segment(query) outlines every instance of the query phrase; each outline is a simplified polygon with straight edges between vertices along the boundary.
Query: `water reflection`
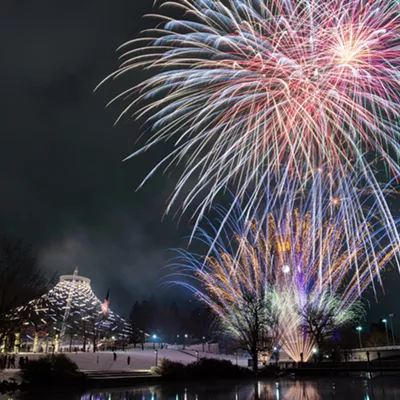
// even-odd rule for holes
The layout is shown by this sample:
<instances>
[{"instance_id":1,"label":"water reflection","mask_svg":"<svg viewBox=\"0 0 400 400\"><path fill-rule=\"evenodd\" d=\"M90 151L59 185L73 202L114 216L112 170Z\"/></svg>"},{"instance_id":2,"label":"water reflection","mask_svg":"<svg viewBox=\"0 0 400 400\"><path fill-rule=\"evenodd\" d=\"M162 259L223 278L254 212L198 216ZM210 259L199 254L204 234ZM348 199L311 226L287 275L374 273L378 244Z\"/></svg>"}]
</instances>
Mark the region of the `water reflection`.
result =
<instances>
[{"instance_id":1,"label":"water reflection","mask_svg":"<svg viewBox=\"0 0 400 400\"><path fill-rule=\"evenodd\" d=\"M15 400L98 400L313 400L328 399L343 400L347 399L354 400L392 400L400 398L400 383L397 378L387 378L383 377L367 381L350 379L303 381L288 380L235 383L230 382L194 383L190 384L174 383L126 389L95 390L84 394L46 392L36 393L27 393L17 397L10 396L6 399Z\"/></svg>"}]
</instances>

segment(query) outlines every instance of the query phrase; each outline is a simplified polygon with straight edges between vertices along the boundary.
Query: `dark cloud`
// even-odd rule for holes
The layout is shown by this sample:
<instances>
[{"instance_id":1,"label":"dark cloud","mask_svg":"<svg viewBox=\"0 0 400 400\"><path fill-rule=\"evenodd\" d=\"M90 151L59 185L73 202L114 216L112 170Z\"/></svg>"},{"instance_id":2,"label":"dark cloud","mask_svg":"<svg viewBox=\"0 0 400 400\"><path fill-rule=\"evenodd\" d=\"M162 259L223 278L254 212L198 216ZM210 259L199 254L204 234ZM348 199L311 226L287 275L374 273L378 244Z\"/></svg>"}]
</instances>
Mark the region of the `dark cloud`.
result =
<instances>
[{"instance_id":1,"label":"dark cloud","mask_svg":"<svg viewBox=\"0 0 400 400\"><path fill-rule=\"evenodd\" d=\"M128 121L114 128L113 124L120 108L104 110L104 105L124 86L140 79L139 75L130 77L125 82L104 85L97 93L93 94L94 87L118 66L115 50L122 43L134 37L145 24L141 16L151 10L152 1L121 0L116 3L109 0L55 2L40 0L36 2L24 1L6 2L1 13L0 29L2 60L0 64L1 84L1 139L0 180L3 190L0 199L0 225L3 231L32 243L38 249L40 262L52 271L69 274L77 263L82 274L90 276L97 294L101 297L110 285L115 306L125 312L134 299L145 297L156 291L163 296L171 296L159 289L159 270L168 260L167 248L179 246L180 239L185 229L176 230L176 221L168 219L161 223L166 195L172 190L173 180L167 177L157 176L142 190L135 194L135 189L153 165L152 159L161 155L165 149L161 148L126 163L120 162L134 148L138 126Z\"/></svg>"}]
</instances>

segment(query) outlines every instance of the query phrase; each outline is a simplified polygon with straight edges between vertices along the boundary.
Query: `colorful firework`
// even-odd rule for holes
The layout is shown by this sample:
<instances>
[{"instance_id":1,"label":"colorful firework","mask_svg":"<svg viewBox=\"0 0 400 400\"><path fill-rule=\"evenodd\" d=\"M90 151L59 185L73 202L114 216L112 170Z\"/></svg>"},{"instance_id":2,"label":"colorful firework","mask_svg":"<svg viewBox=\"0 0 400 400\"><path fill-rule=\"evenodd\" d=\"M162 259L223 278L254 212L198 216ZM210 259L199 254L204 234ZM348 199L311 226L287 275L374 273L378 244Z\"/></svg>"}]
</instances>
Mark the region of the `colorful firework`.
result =
<instances>
[{"instance_id":1,"label":"colorful firework","mask_svg":"<svg viewBox=\"0 0 400 400\"><path fill-rule=\"evenodd\" d=\"M211 225L211 235L200 229L199 238L211 248L208 256L198 256L182 250L172 265L177 268L172 273L183 274L185 279L172 281L190 289L217 314L228 330L238 339L244 336L253 318L249 318L248 309L254 310L254 305L264 304L264 308L260 308L264 319L268 322L265 332L295 360L300 362L300 353L306 361L311 355L314 339L305 328L305 312L312 312L324 316L331 315L333 325L339 327L354 319L361 309L358 302L363 292L371 287L376 295L376 281L381 283L380 272L393 260L400 247L400 243L387 242L387 232L379 223L371 218L364 219L349 230L349 202L339 202L335 208L329 198L322 204L313 200L316 192L321 192L321 187L313 186L304 198L285 198L280 208L274 202L271 207L268 196L265 201L266 206L265 215L261 220L241 218L242 212L239 205L225 224L224 232L215 240L215 233L219 230ZM225 218L225 210L218 208L221 218Z\"/></svg>"},{"instance_id":2,"label":"colorful firework","mask_svg":"<svg viewBox=\"0 0 400 400\"><path fill-rule=\"evenodd\" d=\"M121 115L134 115L145 120L154 132L143 147L129 157L135 156L161 141L173 140L176 148L158 164L145 180L157 169L183 162L185 169L169 202L168 211L179 195L189 187L182 206L184 212L197 198L195 227L219 192L229 184L233 186L238 199L243 200L246 190L251 189L254 195L247 199L250 209L262 193L265 179L283 191L289 178L303 182L313 179L315 172L322 168L335 185L352 170L362 174L364 187L377 196L385 224L393 230L393 222L371 161L380 159L396 178L400 170L398 161L399 147L400 40L399 2L390 0L181 0L161 2L161 9L175 8L184 15L181 20L158 14L162 22L156 29L145 31L142 37L124 44L121 67L108 78L116 78L138 68L151 71L151 77L124 92L114 100L122 98L130 102Z\"/></svg>"}]
</instances>

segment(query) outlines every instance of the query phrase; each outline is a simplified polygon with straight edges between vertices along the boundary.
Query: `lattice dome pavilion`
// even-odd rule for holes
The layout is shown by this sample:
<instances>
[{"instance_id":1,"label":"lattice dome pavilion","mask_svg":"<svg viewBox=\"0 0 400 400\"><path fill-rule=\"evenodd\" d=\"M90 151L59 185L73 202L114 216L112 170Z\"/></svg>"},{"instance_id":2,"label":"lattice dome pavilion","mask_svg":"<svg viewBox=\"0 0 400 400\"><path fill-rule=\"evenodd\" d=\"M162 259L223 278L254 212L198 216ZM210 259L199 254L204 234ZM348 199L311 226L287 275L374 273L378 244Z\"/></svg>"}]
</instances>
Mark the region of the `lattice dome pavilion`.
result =
<instances>
[{"instance_id":1,"label":"lattice dome pavilion","mask_svg":"<svg viewBox=\"0 0 400 400\"><path fill-rule=\"evenodd\" d=\"M131 326L121 317L112 311L109 307L109 294L102 303L91 288L91 279L79 275L76 268L74 274L61 276L58 283L48 292L37 299L32 300L25 306L19 307L14 314L15 318L23 312L24 316L21 330L16 335L14 347L22 348L26 351L40 352L68 350L78 350L91 351L105 346L105 343L116 342L127 342L132 332Z\"/></svg>"}]
</instances>

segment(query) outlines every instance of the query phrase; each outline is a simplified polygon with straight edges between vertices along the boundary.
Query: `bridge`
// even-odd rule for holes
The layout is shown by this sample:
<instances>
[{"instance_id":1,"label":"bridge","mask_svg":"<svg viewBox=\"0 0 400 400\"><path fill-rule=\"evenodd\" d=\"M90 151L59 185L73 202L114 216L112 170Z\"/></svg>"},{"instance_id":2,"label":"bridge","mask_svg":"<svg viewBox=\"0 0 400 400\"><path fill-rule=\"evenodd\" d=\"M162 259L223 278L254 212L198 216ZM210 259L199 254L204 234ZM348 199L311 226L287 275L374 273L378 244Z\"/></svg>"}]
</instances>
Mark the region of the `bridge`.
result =
<instances>
[{"instance_id":1,"label":"bridge","mask_svg":"<svg viewBox=\"0 0 400 400\"><path fill-rule=\"evenodd\" d=\"M348 361L368 361L372 361L381 359L382 360L389 358L394 358L398 357L400 363L400 345L394 346L387 346L371 347L357 348L349 350L342 350L341 353L343 359L346 359L346 354L347 352Z\"/></svg>"}]
</instances>

